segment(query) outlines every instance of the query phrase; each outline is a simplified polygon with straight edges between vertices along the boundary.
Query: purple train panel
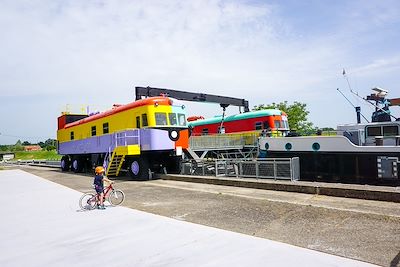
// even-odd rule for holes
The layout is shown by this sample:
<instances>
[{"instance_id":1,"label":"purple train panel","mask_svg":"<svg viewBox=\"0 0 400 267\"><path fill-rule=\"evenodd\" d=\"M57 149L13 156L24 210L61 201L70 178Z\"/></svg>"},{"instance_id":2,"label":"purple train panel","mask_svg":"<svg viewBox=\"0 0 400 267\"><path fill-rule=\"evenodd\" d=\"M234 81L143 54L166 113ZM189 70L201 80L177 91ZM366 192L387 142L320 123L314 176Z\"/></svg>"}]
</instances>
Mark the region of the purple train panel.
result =
<instances>
[{"instance_id":1,"label":"purple train panel","mask_svg":"<svg viewBox=\"0 0 400 267\"><path fill-rule=\"evenodd\" d=\"M141 129L137 130L129 130L121 132L105 135L92 137L81 140L76 140L60 143L58 147L58 153L62 155L73 154L105 153L113 151L116 146L124 146L136 144L140 144L141 151L164 150L173 150L175 146L174 142L169 139L168 132L169 131L156 129Z\"/></svg>"},{"instance_id":2,"label":"purple train panel","mask_svg":"<svg viewBox=\"0 0 400 267\"><path fill-rule=\"evenodd\" d=\"M175 149L175 142L171 140L170 140L168 132L168 130L154 129L150 129L146 128L148 129L141 129L140 132L140 141L141 149L142 151L163 150L171 150Z\"/></svg>"}]
</instances>

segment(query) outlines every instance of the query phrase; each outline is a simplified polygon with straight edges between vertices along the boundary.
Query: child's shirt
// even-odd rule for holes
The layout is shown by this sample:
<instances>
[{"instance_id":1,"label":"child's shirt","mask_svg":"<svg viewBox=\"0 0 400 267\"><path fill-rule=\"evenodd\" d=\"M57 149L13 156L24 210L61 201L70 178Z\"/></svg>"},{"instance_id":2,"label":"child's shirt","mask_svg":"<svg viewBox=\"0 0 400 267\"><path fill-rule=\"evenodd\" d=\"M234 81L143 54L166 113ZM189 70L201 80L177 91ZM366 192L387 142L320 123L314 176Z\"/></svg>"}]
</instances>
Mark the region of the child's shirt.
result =
<instances>
[{"instance_id":1,"label":"child's shirt","mask_svg":"<svg viewBox=\"0 0 400 267\"><path fill-rule=\"evenodd\" d=\"M94 185L98 186L103 187L103 176L101 175L95 175L94 180Z\"/></svg>"}]
</instances>

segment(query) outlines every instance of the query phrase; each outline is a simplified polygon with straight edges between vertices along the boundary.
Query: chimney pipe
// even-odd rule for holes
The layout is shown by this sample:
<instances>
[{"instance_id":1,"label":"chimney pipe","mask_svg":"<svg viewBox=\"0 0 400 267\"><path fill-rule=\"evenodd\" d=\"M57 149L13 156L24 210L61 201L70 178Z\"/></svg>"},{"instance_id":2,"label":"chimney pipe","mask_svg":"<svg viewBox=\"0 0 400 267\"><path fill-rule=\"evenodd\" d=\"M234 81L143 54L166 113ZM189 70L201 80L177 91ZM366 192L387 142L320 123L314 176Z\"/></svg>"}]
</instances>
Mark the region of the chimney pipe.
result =
<instances>
[{"instance_id":1,"label":"chimney pipe","mask_svg":"<svg viewBox=\"0 0 400 267\"><path fill-rule=\"evenodd\" d=\"M357 116L357 124L360 124L361 122L360 114L361 112L361 108L359 107L355 107L356 112Z\"/></svg>"}]
</instances>

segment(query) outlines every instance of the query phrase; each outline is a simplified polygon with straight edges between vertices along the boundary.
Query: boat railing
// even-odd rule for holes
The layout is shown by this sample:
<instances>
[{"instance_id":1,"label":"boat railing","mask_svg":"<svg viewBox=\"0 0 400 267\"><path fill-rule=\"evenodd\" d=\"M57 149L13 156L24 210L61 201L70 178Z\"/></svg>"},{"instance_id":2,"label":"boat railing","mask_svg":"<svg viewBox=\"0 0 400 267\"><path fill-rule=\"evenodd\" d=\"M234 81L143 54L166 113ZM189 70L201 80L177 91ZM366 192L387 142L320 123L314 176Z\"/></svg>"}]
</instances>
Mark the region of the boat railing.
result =
<instances>
[{"instance_id":1,"label":"boat railing","mask_svg":"<svg viewBox=\"0 0 400 267\"><path fill-rule=\"evenodd\" d=\"M252 132L252 133L228 134L217 134L211 135L191 136L190 139L190 148L194 150L207 148L211 149L216 148L239 147L250 146L257 146L257 140L260 135L257 133Z\"/></svg>"}]
</instances>

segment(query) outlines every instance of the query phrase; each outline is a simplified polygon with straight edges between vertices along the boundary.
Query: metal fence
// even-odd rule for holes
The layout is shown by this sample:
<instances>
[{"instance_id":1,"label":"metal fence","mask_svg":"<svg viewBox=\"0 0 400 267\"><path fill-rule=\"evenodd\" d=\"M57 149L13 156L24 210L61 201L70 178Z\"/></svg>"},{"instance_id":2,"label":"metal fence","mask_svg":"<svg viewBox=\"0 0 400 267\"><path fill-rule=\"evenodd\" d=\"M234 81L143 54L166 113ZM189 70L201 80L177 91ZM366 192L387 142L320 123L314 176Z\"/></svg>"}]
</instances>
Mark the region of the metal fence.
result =
<instances>
[{"instance_id":1,"label":"metal fence","mask_svg":"<svg viewBox=\"0 0 400 267\"><path fill-rule=\"evenodd\" d=\"M220 134L200 136L190 136L190 148L194 150L199 149L222 148L238 147L242 147L248 145L256 145L258 140L259 134L252 132L251 133L233 134Z\"/></svg>"},{"instance_id":2,"label":"metal fence","mask_svg":"<svg viewBox=\"0 0 400 267\"><path fill-rule=\"evenodd\" d=\"M268 179L299 180L300 174L299 158L295 157L293 158L280 158L258 159L228 159L224 160L214 159L209 160L205 159L201 160L194 160L183 164L182 173L180 174L188 175L224 177L240 177L245 178Z\"/></svg>"},{"instance_id":3,"label":"metal fence","mask_svg":"<svg viewBox=\"0 0 400 267\"><path fill-rule=\"evenodd\" d=\"M3 162L4 164L23 165L42 166L55 168L59 168L61 167L60 162L60 160L51 160L37 159L34 159L30 160L19 160L7 161Z\"/></svg>"}]
</instances>

